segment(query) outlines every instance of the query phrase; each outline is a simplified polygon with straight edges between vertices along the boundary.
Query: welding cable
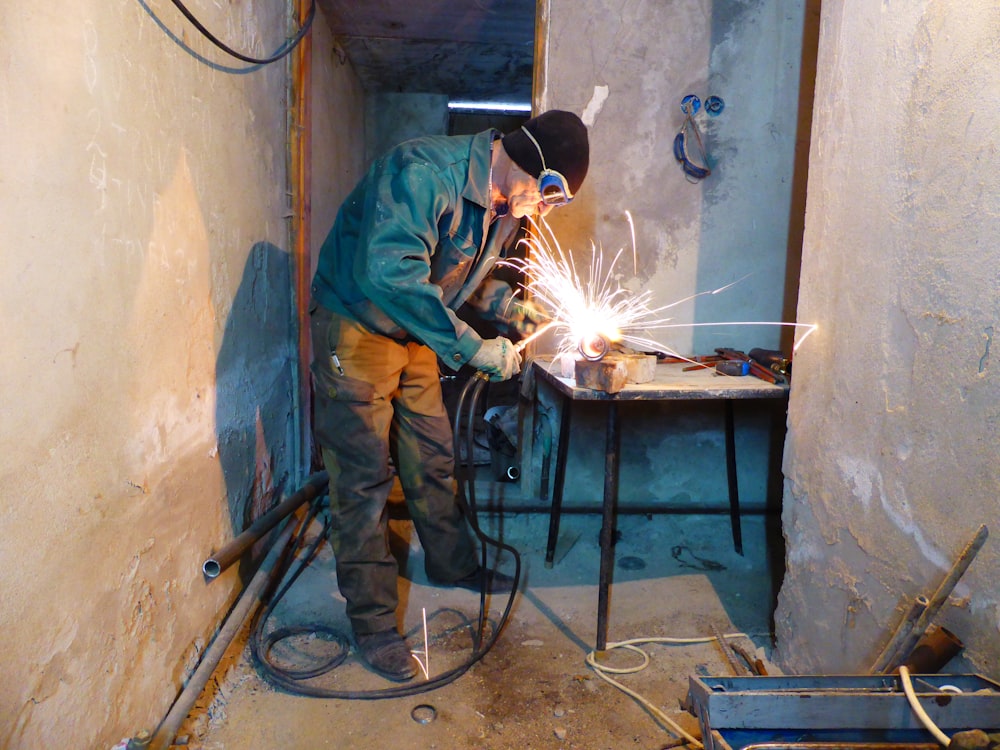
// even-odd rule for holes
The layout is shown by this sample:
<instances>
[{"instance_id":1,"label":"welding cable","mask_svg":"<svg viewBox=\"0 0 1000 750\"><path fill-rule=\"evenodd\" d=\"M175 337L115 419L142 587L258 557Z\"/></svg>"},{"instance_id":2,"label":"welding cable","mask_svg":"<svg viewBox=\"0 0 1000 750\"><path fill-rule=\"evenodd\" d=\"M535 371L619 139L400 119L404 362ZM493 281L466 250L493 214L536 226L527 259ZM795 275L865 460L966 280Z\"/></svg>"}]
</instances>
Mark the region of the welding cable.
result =
<instances>
[{"instance_id":1,"label":"welding cable","mask_svg":"<svg viewBox=\"0 0 1000 750\"><path fill-rule=\"evenodd\" d=\"M346 659L350 647L347 638L340 633L324 626L299 626L278 629L264 636L264 625L277 604L314 556L320 543L327 537L328 528L313 541L287 583L269 600L267 608L259 611L251 626L251 654L259 672L270 684L294 694L329 699L372 700L413 696L445 686L464 674L490 651L504 629L515 600L521 573L520 555L515 548L490 537L480 529L474 510L474 487L468 491L472 499L470 508L460 482L457 500L462 506L471 528L482 545L482 561L487 559L486 546L491 545L512 554L515 564L513 583L505 608L489 639L484 642L486 587L490 578L484 566L484 587L480 593L480 608L477 628L473 635L474 648L471 657L461 664L421 683L369 691L334 690L304 683L303 680L318 676L338 666ZM340 649L324 663L312 668L292 670L277 666L269 657L275 644L291 635L320 634L337 643ZM469 406L473 414L486 381L478 377L469 379L462 391L456 408L455 426L461 425L470 391L473 397ZM275 577L279 583L287 571L296 550L301 544L305 529L321 507L322 497L315 500L305 521L300 529L296 545L288 545L292 552L283 571ZM459 434L456 428L453 437L456 460L459 454ZM471 488L474 484L474 471L470 470L466 478ZM469 447L470 462L474 445L470 440Z\"/></svg>"},{"instance_id":2,"label":"welding cable","mask_svg":"<svg viewBox=\"0 0 1000 750\"><path fill-rule=\"evenodd\" d=\"M460 395L453 432L455 437L455 467L461 464L460 441L460 421L465 400L471 391L471 400L467 411L465 469L462 475L465 480L466 491L462 490L463 484L459 482L457 496L470 525L477 537L482 540L481 531L478 526L478 517L475 494L475 470L474 451L476 443L474 437L479 398L488 381L478 374L470 378ZM479 610L474 649L478 650L480 646L479 638L484 631L486 610L486 582L488 581L486 544L481 542L480 569L484 582L480 591Z\"/></svg>"},{"instance_id":3,"label":"welding cable","mask_svg":"<svg viewBox=\"0 0 1000 750\"><path fill-rule=\"evenodd\" d=\"M479 400L488 382L485 376L478 373L467 381L460 394L457 405L453 429L455 462L457 467L461 462L460 431L463 412L467 413L467 446L465 458L466 471L461 473L465 483L458 482L457 500L462 507L470 526L480 543L481 551L480 567L483 578L483 585L480 591L479 619L474 646L476 651L480 650L482 634L485 630L486 594L491 575L497 569L488 567L487 546L494 546L498 552L507 551L514 557L515 572L508 600L491 640L484 652L489 650L503 629L511 611L519 585L521 570L520 554L515 548L485 534L479 525L475 491L474 436ZM465 401L471 399L466 411Z\"/></svg>"},{"instance_id":4,"label":"welding cable","mask_svg":"<svg viewBox=\"0 0 1000 750\"><path fill-rule=\"evenodd\" d=\"M910 706L914 713L923 725L935 738L941 745L946 747L950 745L951 740L933 721L926 712L916 696L910 677L909 671L906 666L899 666L899 674L904 692Z\"/></svg>"},{"instance_id":5,"label":"welding cable","mask_svg":"<svg viewBox=\"0 0 1000 750\"><path fill-rule=\"evenodd\" d=\"M645 697L608 675L615 674L633 674L645 669L650 662L650 656L636 644L656 643L672 645L687 645L709 643L720 640L716 635L690 638L659 637L638 638L607 644L606 650L623 649L639 654L642 659L640 664L632 667L616 668L600 664L596 661L596 652L592 651L586 656L586 662L600 678L622 691L634 699L668 727L671 732L686 741L686 745L694 750L699 750L704 747L702 742L688 732ZM748 637L744 632L720 635L724 639Z\"/></svg>"},{"instance_id":6,"label":"welding cable","mask_svg":"<svg viewBox=\"0 0 1000 750\"><path fill-rule=\"evenodd\" d=\"M285 41L272 56L265 58L254 58L235 51L211 33L180 0L171 0L177 9L194 25L199 32L218 48L235 58L244 62L257 65L266 65L277 61L288 55L299 43L309 31L314 20L316 9L316 0L312 0L305 19L295 35Z\"/></svg>"},{"instance_id":7,"label":"welding cable","mask_svg":"<svg viewBox=\"0 0 1000 750\"><path fill-rule=\"evenodd\" d=\"M326 626L306 625L283 627L265 634L264 625L280 601L317 554L320 545L329 535L329 517L325 522L322 532L313 539L305 553L301 557L297 566L279 590L278 586L285 578L295 552L302 547L305 533L323 505L323 495L311 502L308 511L299 528L296 536L281 562L282 574L276 578L266 595L267 606L256 611L250 627L250 649L253 660L259 669L267 673L274 672L295 681L317 676L332 670L345 661L350 649L349 641L343 634ZM320 663L304 669L293 669L277 666L270 657L273 648L278 642L297 635L322 635L339 645L333 656Z\"/></svg>"}]
</instances>

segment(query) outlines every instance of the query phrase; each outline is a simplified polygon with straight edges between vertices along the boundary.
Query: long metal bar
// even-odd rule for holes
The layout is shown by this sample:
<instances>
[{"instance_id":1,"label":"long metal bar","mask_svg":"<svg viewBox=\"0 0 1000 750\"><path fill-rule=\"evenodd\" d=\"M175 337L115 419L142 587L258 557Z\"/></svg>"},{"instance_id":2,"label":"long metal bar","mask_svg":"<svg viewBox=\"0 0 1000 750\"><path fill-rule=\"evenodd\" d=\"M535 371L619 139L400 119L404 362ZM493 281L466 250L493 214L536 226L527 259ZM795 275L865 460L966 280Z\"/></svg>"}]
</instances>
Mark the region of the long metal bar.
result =
<instances>
[{"instance_id":1,"label":"long metal bar","mask_svg":"<svg viewBox=\"0 0 1000 750\"><path fill-rule=\"evenodd\" d=\"M227 568L242 556L244 552L281 521L302 505L321 495L328 487L329 477L326 471L320 471L308 478L304 486L295 493L256 520L250 527L213 555L204 561L202 568L204 576L210 580L216 578Z\"/></svg>"},{"instance_id":2,"label":"long metal bar","mask_svg":"<svg viewBox=\"0 0 1000 750\"><path fill-rule=\"evenodd\" d=\"M742 667L735 657L734 653L724 635L716 625L712 623L711 628L717 644L721 650L734 676L746 676L747 670Z\"/></svg>"},{"instance_id":3,"label":"long metal bar","mask_svg":"<svg viewBox=\"0 0 1000 750\"><path fill-rule=\"evenodd\" d=\"M297 524L290 520L269 551L267 557L246 587L218 633L204 653L200 662L155 732L149 746L149 750L164 750L170 746L181 724L187 716L233 640L260 601L266 586L275 571L275 567Z\"/></svg>"},{"instance_id":4,"label":"long metal bar","mask_svg":"<svg viewBox=\"0 0 1000 750\"><path fill-rule=\"evenodd\" d=\"M742 535L737 470L735 448L735 435L733 405L732 399L726 399L724 403L725 413L725 442L727 473L728 490L730 506L730 516L734 546L737 553L743 555Z\"/></svg>"},{"instance_id":5,"label":"long metal bar","mask_svg":"<svg viewBox=\"0 0 1000 750\"><path fill-rule=\"evenodd\" d=\"M311 453L312 415L310 377L311 344L308 309L310 296L311 266L312 112L312 33L302 38L291 60L288 142L290 173L288 178L293 206L293 214L290 225L294 255L294 285L298 341L298 355L295 369L297 402L294 414L298 431L296 446L295 468L299 471L307 470ZM294 12L300 28L308 16L311 8L309 1L296 0Z\"/></svg>"},{"instance_id":6,"label":"long metal bar","mask_svg":"<svg viewBox=\"0 0 1000 750\"><path fill-rule=\"evenodd\" d=\"M600 563L596 652L606 651L610 596L614 559L614 545L615 523L618 495L619 449L620 438L618 414L618 403L610 402L608 406L605 449L605 473L602 526L600 535L601 558Z\"/></svg>"},{"instance_id":7,"label":"long metal bar","mask_svg":"<svg viewBox=\"0 0 1000 750\"><path fill-rule=\"evenodd\" d=\"M553 568L555 550L557 542L562 508L570 430L570 417L572 405L572 399L563 397L557 451L554 484L550 512L550 519L545 561L545 568Z\"/></svg>"}]
</instances>

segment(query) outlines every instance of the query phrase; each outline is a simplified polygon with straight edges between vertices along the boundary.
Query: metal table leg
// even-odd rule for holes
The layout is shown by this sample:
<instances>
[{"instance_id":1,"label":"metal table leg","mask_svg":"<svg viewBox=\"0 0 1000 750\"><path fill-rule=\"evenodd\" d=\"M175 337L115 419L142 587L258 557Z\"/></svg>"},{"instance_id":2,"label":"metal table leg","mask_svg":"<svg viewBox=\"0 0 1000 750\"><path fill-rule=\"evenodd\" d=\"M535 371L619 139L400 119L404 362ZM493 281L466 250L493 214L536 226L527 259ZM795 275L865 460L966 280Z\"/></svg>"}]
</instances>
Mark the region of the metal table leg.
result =
<instances>
[{"instance_id":1,"label":"metal table leg","mask_svg":"<svg viewBox=\"0 0 1000 750\"><path fill-rule=\"evenodd\" d=\"M735 549L738 554L743 554L737 471L735 451L735 441L733 403L732 399L726 399L724 403L725 411L725 440L728 488L732 533Z\"/></svg>"},{"instance_id":2,"label":"metal table leg","mask_svg":"<svg viewBox=\"0 0 1000 750\"><path fill-rule=\"evenodd\" d=\"M554 555L558 537L568 452L571 407L573 399L563 398L556 458L556 467L550 515L550 520L544 567L549 568L553 567Z\"/></svg>"},{"instance_id":3,"label":"metal table leg","mask_svg":"<svg viewBox=\"0 0 1000 750\"><path fill-rule=\"evenodd\" d=\"M618 492L619 452L619 437L618 404L612 400L608 405L605 450L605 474L602 525L600 535L600 547L601 551L598 608L596 651L601 652L606 650L609 606L609 590L612 579L614 560L614 539Z\"/></svg>"}]
</instances>

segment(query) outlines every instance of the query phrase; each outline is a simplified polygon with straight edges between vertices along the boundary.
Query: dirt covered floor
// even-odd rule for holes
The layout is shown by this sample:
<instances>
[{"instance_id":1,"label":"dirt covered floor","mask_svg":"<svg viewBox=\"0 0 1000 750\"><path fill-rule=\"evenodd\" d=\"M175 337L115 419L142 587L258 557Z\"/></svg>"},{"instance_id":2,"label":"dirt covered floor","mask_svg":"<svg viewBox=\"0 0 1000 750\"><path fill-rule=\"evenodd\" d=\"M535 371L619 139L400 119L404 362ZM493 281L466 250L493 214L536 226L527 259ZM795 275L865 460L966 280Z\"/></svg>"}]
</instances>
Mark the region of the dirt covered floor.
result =
<instances>
[{"instance_id":1,"label":"dirt covered floor","mask_svg":"<svg viewBox=\"0 0 1000 750\"><path fill-rule=\"evenodd\" d=\"M586 662L596 640L599 515L564 515L555 567L543 565L548 516L526 514L483 519L483 530L520 550L523 580L508 621L493 649L457 679L432 691L381 699L329 699L301 696L270 686L252 665L245 639L234 646L180 732L189 748L207 750L303 750L317 748L414 750L468 748L532 750L546 748L639 748L653 750L670 746L675 736L666 723L636 699L601 678ZM728 517L687 515L620 516L608 642L653 638L709 638L716 632L743 632L747 637L735 640L745 651L767 658L774 586L769 559L775 552L762 516L743 518L745 557L734 553ZM470 657L480 598L473 592L429 586L423 573L422 552L407 522L392 522L407 577L400 579L401 625L413 650L424 650L423 619L426 612L431 676L459 667ZM650 663L638 672L611 675L688 731L697 733L697 721L679 706L687 693L690 676L730 675L732 666L716 642L681 645L642 644ZM317 558L294 583L272 617L269 627L319 623L349 633L328 545L323 545ZM400 688L366 670L352 655L331 673L305 681L308 685L350 693ZM641 666L643 655L619 647L604 653L601 664L613 667ZM303 636L285 643L300 651L328 651L332 644L323 637ZM507 603L506 597L490 597L487 627L496 625ZM512 572L512 558L506 554L500 567ZM420 688L422 676L406 686Z\"/></svg>"}]
</instances>

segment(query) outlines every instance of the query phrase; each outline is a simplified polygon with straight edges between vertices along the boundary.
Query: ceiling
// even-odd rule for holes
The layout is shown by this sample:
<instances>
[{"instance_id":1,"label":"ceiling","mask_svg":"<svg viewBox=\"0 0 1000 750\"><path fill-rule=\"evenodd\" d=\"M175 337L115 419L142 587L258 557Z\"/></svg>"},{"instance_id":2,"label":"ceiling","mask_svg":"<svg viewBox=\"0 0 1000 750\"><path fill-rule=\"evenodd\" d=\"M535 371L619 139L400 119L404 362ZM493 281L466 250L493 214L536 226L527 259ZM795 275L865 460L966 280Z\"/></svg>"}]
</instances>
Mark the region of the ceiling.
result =
<instances>
[{"instance_id":1,"label":"ceiling","mask_svg":"<svg viewBox=\"0 0 1000 750\"><path fill-rule=\"evenodd\" d=\"M366 91L374 92L429 93L447 94L451 100L496 101L530 103L531 97L536 0L317 0L339 45L350 60Z\"/></svg>"}]
</instances>

